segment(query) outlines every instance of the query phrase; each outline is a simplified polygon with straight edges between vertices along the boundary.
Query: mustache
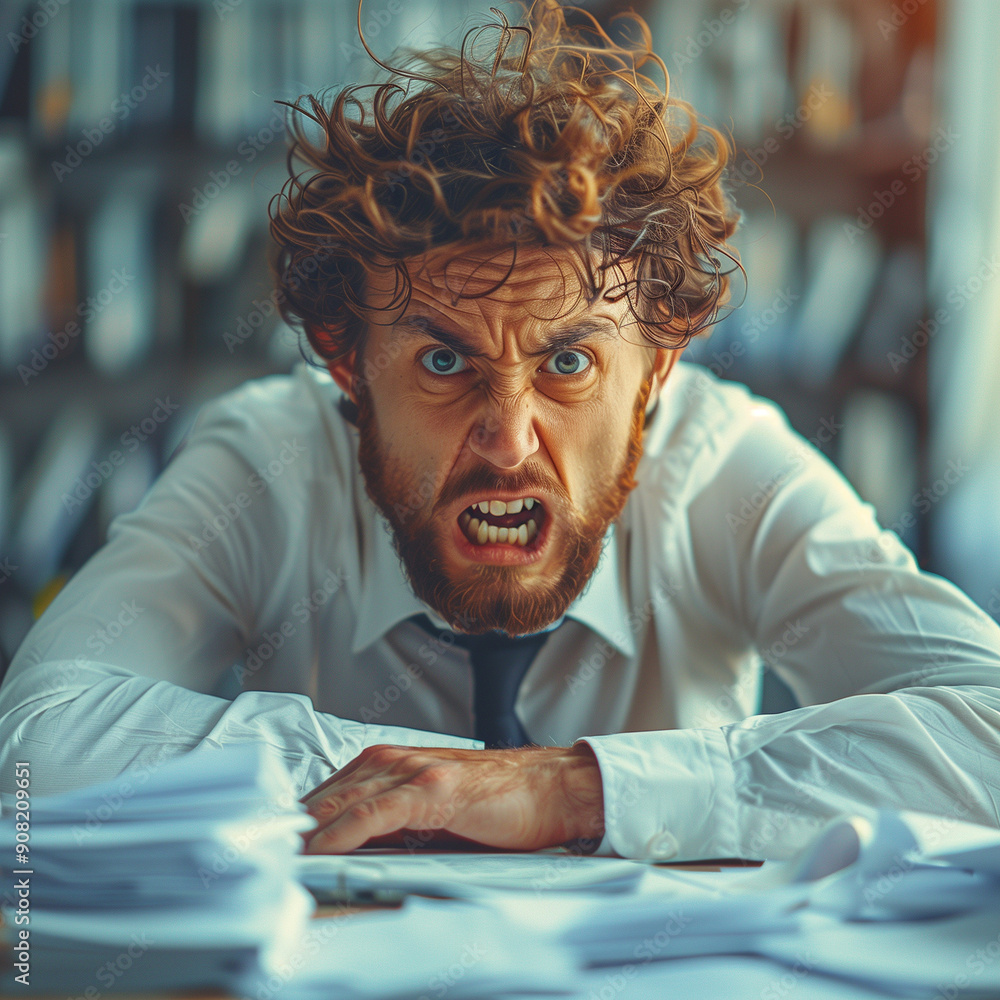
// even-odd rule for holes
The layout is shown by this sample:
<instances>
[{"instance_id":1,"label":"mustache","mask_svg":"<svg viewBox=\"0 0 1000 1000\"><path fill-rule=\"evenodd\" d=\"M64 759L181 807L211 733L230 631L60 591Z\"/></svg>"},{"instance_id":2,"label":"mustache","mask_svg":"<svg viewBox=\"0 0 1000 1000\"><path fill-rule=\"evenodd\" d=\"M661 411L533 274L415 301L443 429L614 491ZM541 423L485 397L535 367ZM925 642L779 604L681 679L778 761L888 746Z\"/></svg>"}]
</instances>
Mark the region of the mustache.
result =
<instances>
[{"instance_id":1,"label":"mustache","mask_svg":"<svg viewBox=\"0 0 1000 1000\"><path fill-rule=\"evenodd\" d=\"M538 466L527 464L511 473L500 473L494 468L479 466L465 471L455 479L445 484L435 505L437 509L445 508L462 498L479 493L504 492L525 495L541 492L547 497L554 497L568 506L570 499L568 493L562 484L546 475Z\"/></svg>"}]
</instances>

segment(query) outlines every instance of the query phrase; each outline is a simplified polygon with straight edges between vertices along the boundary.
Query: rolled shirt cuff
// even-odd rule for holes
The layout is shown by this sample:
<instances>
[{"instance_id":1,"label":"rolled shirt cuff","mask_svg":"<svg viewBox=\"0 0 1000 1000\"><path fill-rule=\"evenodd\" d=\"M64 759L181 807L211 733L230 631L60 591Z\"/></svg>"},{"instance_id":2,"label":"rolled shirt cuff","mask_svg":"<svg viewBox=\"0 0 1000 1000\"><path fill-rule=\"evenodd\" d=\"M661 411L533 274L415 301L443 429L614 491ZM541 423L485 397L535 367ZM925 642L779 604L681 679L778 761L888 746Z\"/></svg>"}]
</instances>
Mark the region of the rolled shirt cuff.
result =
<instances>
[{"instance_id":1,"label":"rolled shirt cuff","mask_svg":"<svg viewBox=\"0 0 1000 1000\"><path fill-rule=\"evenodd\" d=\"M714 728L616 734L582 738L576 742L587 744L596 756L602 777L605 815L605 835L595 853L647 860L682 861L739 857L733 766L723 732Z\"/></svg>"}]
</instances>

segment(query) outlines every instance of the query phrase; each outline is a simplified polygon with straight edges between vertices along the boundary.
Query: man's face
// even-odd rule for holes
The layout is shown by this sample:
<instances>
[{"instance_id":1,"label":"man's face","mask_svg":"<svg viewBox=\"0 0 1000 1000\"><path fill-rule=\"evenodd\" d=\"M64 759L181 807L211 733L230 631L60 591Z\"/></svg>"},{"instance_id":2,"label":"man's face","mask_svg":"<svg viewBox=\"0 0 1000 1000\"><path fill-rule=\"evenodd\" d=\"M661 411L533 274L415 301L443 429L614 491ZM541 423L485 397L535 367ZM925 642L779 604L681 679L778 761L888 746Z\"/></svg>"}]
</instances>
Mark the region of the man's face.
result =
<instances>
[{"instance_id":1,"label":"man's face","mask_svg":"<svg viewBox=\"0 0 1000 1000\"><path fill-rule=\"evenodd\" d=\"M360 462L370 497L392 527L394 543L415 593L456 630L475 634L498 628L515 635L541 630L559 618L583 588L597 566L606 529L625 504L640 455L644 412L652 385L662 385L678 353L638 345L640 336L623 300L586 302L566 258L537 251L519 251L516 269L500 287L486 295L509 271L509 256L488 260L483 252L448 262L454 250L408 261L413 293L404 314L389 308L394 292L391 275L370 280L365 297L375 309L360 359L330 364L331 372L359 406Z\"/></svg>"}]
</instances>

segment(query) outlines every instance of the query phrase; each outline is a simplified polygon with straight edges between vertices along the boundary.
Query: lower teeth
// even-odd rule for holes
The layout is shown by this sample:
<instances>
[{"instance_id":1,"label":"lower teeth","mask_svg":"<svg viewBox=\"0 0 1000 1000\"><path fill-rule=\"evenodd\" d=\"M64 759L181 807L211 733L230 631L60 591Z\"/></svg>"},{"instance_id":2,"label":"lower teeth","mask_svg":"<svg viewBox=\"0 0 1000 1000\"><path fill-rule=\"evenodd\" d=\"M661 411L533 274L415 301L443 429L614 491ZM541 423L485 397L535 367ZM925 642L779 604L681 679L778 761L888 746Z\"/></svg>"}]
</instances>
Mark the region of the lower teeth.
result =
<instances>
[{"instance_id":1,"label":"lower teeth","mask_svg":"<svg viewBox=\"0 0 1000 1000\"><path fill-rule=\"evenodd\" d=\"M500 528L485 521L472 517L466 510L460 517L461 525L466 535L472 543L480 545L497 543L518 546L525 546L534 538L538 531L536 522L533 518L518 527Z\"/></svg>"}]
</instances>

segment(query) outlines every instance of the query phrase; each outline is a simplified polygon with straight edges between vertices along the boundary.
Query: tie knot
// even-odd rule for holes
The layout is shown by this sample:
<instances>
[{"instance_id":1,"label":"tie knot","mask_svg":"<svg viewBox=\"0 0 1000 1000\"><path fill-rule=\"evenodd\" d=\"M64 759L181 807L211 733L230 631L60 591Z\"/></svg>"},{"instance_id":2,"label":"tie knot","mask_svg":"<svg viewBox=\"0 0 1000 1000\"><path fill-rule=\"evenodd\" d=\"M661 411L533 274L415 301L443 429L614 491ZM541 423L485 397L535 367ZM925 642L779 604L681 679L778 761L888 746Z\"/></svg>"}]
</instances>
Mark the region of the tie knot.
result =
<instances>
[{"instance_id":1,"label":"tie knot","mask_svg":"<svg viewBox=\"0 0 1000 1000\"><path fill-rule=\"evenodd\" d=\"M467 649L473 654L486 650L494 650L498 652L508 652L516 650L526 650L540 647L548 637L548 632L535 633L518 636L513 636L500 631L492 631L474 635L455 633L455 644Z\"/></svg>"},{"instance_id":2,"label":"tie knot","mask_svg":"<svg viewBox=\"0 0 1000 1000\"><path fill-rule=\"evenodd\" d=\"M447 629L438 629L427 615L421 613L409 619L430 635L437 637L451 636L454 644L473 652L486 649L505 650L539 648L549 636L550 631L546 631L521 635L512 635L499 630L492 630L485 633L475 634L462 633Z\"/></svg>"}]
</instances>

